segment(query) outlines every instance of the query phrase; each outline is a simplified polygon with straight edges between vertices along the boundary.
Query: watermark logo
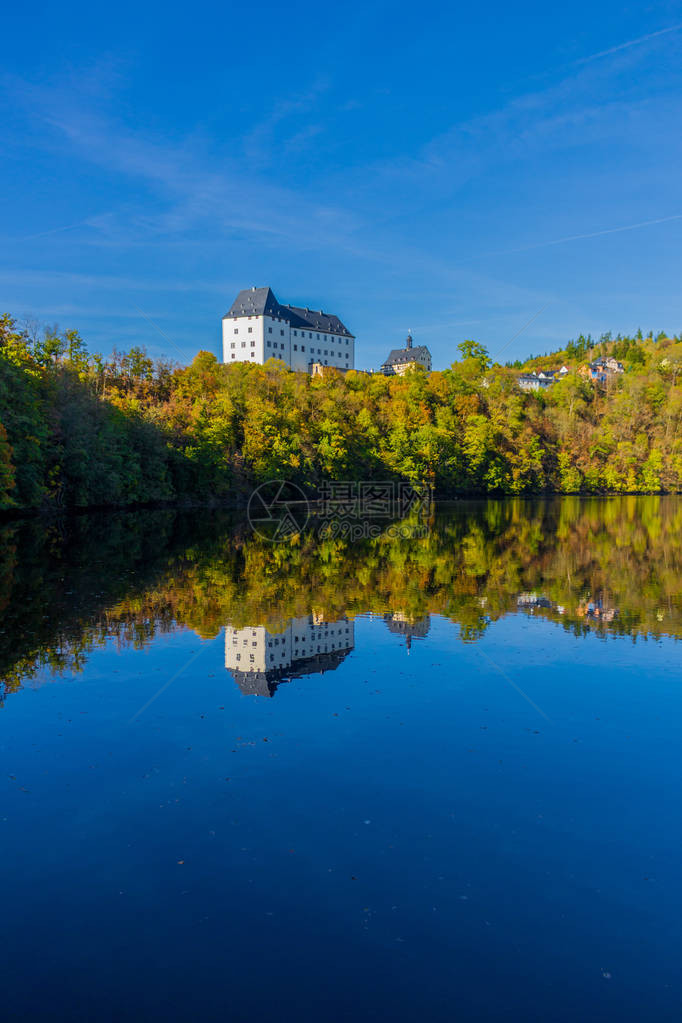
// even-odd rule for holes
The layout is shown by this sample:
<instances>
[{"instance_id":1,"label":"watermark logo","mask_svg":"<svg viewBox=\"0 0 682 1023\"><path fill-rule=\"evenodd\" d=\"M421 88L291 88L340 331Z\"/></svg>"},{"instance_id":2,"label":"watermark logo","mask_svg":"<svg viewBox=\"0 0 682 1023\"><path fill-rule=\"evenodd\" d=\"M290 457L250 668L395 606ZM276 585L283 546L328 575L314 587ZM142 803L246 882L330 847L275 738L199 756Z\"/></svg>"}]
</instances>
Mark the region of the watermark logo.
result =
<instances>
[{"instance_id":1,"label":"watermark logo","mask_svg":"<svg viewBox=\"0 0 682 1023\"><path fill-rule=\"evenodd\" d=\"M326 519L344 519L364 521L382 519L401 519L409 516L428 514L431 508L432 492L429 486L418 487L406 482L329 481L322 484L317 495L320 515Z\"/></svg>"},{"instance_id":2,"label":"watermark logo","mask_svg":"<svg viewBox=\"0 0 682 1023\"><path fill-rule=\"evenodd\" d=\"M306 530L322 538L332 539L339 538L355 541L386 536L402 538L424 536L428 531L428 519L432 510L432 489L427 486L416 486L403 482L336 481L324 483L309 499L299 486L289 481L275 480L260 485L251 495L248 506L249 523L256 534L272 542L282 542Z\"/></svg>"},{"instance_id":3,"label":"watermark logo","mask_svg":"<svg viewBox=\"0 0 682 1023\"><path fill-rule=\"evenodd\" d=\"M247 513L249 523L256 534L272 542L284 542L292 536L299 534L306 528L310 515L310 506L305 493L294 483L284 480L274 480L262 484L253 491L248 502Z\"/></svg>"}]
</instances>

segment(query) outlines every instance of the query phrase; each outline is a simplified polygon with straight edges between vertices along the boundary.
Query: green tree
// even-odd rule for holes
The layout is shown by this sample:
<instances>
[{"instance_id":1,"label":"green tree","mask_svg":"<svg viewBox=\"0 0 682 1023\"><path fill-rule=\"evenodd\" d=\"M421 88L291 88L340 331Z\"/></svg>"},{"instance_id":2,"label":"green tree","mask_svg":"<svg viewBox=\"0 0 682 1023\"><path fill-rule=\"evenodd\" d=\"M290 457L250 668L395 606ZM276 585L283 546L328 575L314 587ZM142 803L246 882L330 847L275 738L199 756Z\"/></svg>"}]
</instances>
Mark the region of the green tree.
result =
<instances>
[{"instance_id":1,"label":"green tree","mask_svg":"<svg viewBox=\"0 0 682 1023\"><path fill-rule=\"evenodd\" d=\"M461 354L463 359L472 359L479 363L483 371L490 366L490 361L488 352L486 348L478 342L471 340L466 340L456 345Z\"/></svg>"},{"instance_id":2,"label":"green tree","mask_svg":"<svg viewBox=\"0 0 682 1023\"><path fill-rule=\"evenodd\" d=\"M7 433L1 422L0 424L0 509L7 509L14 506L13 494L12 493L16 486L15 477L15 471L12 459L12 450L8 440Z\"/></svg>"}]
</instances>

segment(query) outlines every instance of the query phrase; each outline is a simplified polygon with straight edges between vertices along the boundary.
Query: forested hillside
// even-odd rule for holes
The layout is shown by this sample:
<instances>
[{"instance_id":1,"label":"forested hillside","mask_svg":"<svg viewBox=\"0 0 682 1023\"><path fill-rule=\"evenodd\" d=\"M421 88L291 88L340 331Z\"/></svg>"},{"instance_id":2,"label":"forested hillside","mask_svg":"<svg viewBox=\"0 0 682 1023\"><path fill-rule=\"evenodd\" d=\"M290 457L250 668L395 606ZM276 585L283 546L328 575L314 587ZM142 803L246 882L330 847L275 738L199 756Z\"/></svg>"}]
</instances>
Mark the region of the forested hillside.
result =
<instances>
[{"instance_id":1,"label":"forested hillside","mask_svg":"<svg viewBox=\"0 0 682 1023\"><path fill-rule=\"evenodd\" d=\"M6 315L0 319L0 509L66 506L124 505L171 500L234 500L264 479L283 477L312 488L325 479L399 479L433 483L443 496L470 493L511 494L547 492L649 492L682 490L682 341L663 335L614 339L606 335L596 343L582 337L552 355L511 366L490 365L485 349L471 341L457 345L458 360L442 372L415 371L400 379L353 371L314 378L283 369L280 364L224 366L204 351L186 368L150 358L139 347L107 359L89 353L77 332L26 331ZM539 393L521 393L517 383L518 369L558 368L563 364L570 368L565 377ZM610 354L623 362L625 372L600 386L579 373L589 359Z\"/></svg>"}]
</instances>

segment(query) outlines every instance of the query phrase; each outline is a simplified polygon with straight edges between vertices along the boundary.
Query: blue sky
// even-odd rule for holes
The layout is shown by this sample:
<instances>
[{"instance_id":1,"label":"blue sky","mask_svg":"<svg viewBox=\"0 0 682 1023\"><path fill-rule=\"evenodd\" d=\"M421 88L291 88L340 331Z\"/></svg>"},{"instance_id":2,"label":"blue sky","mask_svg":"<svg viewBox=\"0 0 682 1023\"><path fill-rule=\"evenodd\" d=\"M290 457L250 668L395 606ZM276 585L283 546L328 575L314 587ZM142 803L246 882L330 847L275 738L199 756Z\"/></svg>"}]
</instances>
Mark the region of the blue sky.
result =
<instances>
[{"instance_id":1,"label":"blue sky","mask_svg":"<svg viewBox=\"0 0 682 1023\"><path fill-rule=\"evenodd\" d=\"M425 4L399 8L394 3L217 5L119 4L115 8L69 2L18 8L4 14L0 109L4 128L0 180L0 310L80 330L94 351L144 344L151 353L188 361L199 348L219 352L220 321L240 287L269 284L281 301L335 311L358 337L357 364L371 369L412 329L416 342L430 346L436 369L450 364L462 339L474 338L505 359L545 351L582 332L682 329L680 262L682 239L682 4Z\"/></svg>"}]
</instances>

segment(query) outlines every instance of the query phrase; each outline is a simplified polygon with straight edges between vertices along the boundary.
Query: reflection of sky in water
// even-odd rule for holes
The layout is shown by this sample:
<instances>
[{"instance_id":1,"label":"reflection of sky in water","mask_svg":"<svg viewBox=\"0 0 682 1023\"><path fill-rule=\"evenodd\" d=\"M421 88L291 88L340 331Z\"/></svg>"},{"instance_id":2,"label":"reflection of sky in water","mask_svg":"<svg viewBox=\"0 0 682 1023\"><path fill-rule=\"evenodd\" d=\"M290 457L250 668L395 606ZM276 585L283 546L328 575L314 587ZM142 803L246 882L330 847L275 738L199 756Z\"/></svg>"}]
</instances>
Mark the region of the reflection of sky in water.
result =
<instances>
[{"instance_id":1,"label":"reflection of sky in water","mask_svg":"<svg viewBox=\"0 0 682 1023\"><path fill-rule=\"evenodd\" d=\"M428 557L364 558L369 585L331 565L312 587L299 563L292 573L309 604L288 615L292 593L270 602L258 591L262 617L245 621L259 576L246 570L249 552L229 571L198 573L199 560L165 563L161 575L116 597L117 612L93 601L79 619L100 624L77 672L39 670L37 682L9 693L0 714L2 757L0 826L7 874L2 913L5 1016L9 1018L196 1018L397 1019L673 1019L679 1016L680 822L680 668L676 640L636 641L626 631L658 606L672 632L677 608L676 549L663 531L631 561L629 585L614 548L610 579L584 548L585 523L577 522L573 545L542 544L531 558L495 543L459 545L448 560L437 542ZM220 595L237 577L229 617ZM333 591L356 606L338 613ZM117 638L122 621L139 645ZM373 608L357 607L373 586ZM59 567L73 588L73 568ZM21 617L11 609L1 628Z\"/></svg>"}]
</instances>

